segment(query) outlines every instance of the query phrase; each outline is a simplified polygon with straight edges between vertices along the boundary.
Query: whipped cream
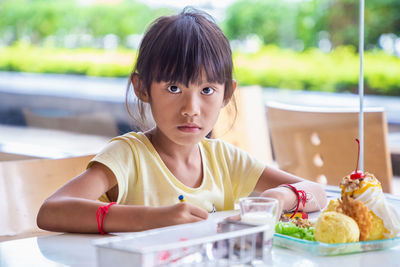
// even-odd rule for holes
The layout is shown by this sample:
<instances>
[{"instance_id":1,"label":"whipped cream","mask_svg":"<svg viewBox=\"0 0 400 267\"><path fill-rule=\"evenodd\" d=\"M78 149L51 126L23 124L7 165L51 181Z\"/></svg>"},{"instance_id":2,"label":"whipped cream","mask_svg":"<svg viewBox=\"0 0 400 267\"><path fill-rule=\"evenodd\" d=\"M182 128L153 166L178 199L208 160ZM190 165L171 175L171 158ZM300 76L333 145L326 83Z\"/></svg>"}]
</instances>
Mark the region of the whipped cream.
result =
<instances>
[{"instance_id":1,"label":"whipped cream","mask_svg":"<svg viewBox=\"0 0 400 267\"><path fill-rule=\"evenodd\" d=\"M367 176L361 183L359 189L355 191L353 195L354 199L360 201L371 210L372 210L375 215L382 219L385 227L390 233L384 233L386 238L398 236L400 232L400 215L398 210L394 206L387 202L381 186L379 182L375 177Z\"/></svg>"}]
</instances>

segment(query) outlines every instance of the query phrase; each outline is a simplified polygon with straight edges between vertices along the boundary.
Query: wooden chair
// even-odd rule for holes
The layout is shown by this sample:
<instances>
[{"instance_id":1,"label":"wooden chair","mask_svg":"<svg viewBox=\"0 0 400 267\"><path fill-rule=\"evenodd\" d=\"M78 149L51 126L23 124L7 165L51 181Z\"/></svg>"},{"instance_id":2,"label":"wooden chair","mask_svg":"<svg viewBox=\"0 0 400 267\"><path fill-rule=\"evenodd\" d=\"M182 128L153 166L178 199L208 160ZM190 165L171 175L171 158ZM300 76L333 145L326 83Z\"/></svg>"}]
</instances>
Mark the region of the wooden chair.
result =
<instances>
[{"instance_id":1,"label":"wooden chair","mask_svg":"<svg viewBox=\"0 0 400 267\"><path fill-rule=\"evenodd\" d=\"M1 205L0 212L0 241L42 234L46 232L39 229L36 224L36 216L43 201L65 183L69 180L85 170L88 163L94 155L59 159L40 159L9 161L0 162L0 201Z\"/></svg>"},{"instance_id":2,"label":"wooden chair","mask_svg":"<svg viewBox=\"0 0 400 267\"><path fill-rule=\"evenodd\" d=\"M352 109L300 107L276 103L269 103L267 109L267 116L275 159L280 169L284 170L296 175L325 184L338 185L343 177L354 171L356 166L358 146L354 139L358 137L358 110ZM392 193L392 172L390 154L387 144L387 133L388 129L385 113L382 107L365 110L364 117L364 170L373 174L380 180L384 192Z\"/></svg>"},{"instance_id":3,"label":"wooden chair","mask_svg":"<svg viewBox=\"0 0 400 267\"><path fill-rule=\"evenodd\" d=\"M239 88L234 93L237 109L237 116L235 119L235 110L231 103L221 111L219 118L212 132L212 138L219 138L238 147L252 155L259 160L267 164L273 164L272 153L267 123L265 116L265 106L262 93L262 88L258 86L251 86Z\"/></svg>"}]
</instances>

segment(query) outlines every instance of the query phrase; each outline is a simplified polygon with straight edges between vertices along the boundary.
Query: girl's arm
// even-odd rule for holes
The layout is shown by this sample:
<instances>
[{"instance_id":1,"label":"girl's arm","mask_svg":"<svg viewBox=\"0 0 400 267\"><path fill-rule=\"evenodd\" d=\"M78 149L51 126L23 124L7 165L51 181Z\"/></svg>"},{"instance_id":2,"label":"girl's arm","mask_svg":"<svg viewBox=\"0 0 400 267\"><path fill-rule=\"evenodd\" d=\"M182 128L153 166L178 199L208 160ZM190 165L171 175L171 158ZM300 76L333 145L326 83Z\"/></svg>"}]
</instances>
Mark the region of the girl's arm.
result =
<instances>
[{"instance_id":1,"label":"girl's arm","mask_svg":"<svg viewBox=\"0 0 400 267\"><path fill-rule=\"evenodd\" d=\"M95 162L90 168L66 184L53 194L42 204L37 217L37 223L40 228L46 230L61 232L98 233L98 229L96 215L98 207L108 204L97 201L100 196L112 188L117 184L115 176L107 167L102 164ZM103 228L105 232L114 232L137 231L184 223L199 221L207 218L208 214L205 210L185 202L168 206L160 207L132 206L133 205L115 205L111 206L105 218Z\"/></svg>"},{"instance_id":2,"label":"girl's arm","mask_svg":"<svg viewBox=\"0 0 400 267\"><path fill-rule=\"evenodd\" d=\"M255 192L261 193L260 196L277 198L279 200L280 210L289 210L296 206L298 200L297 196L293 190L287 187L279 187L279 185L286 184L290 184L299 190L304 190L308 195L308 197L312 196L313 197L306 202L305 208L301 203L299 206L299 210L303 210L307 212L319 210L323 209L327 202L325 191L322 185L317 183L305 180L296 176L280 170L268 167L266 167L263 172L258 181L255 188Z\"/></svg>"}]
</instances>

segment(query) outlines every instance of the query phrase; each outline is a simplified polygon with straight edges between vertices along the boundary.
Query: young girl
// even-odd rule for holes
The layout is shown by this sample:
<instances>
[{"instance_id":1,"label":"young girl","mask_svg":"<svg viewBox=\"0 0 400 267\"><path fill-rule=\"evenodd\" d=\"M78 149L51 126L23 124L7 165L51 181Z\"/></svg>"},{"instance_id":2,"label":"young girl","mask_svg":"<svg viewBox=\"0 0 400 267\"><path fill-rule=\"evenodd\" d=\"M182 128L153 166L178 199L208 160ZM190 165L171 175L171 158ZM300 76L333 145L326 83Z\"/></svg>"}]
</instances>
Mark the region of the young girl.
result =
<instances>
[{"instance_id":1,"label":"young girl","mask_svg":"<svg viewBox=\"0 0 400 267\"><path fill-rule=\"evenodd\" d=\"M212 209L219 211L232 210L239 198L247 196L254 191L279 200L281 210L294 210L297 206L306 211L313 211L325 206L326 198L322 186L266 166L239 149L220 140L209 139L205 137L213 129L221 109L230 101L237 84L232 78L232 56L228 40L219 28L207 14L194 10L185 9L181 14L157 19L149 28L142 41L135 66L130 77L136 95L141 103L140 110L144 111L144 105L149 104L156 127L146 132L131 132L113 139L90 163L87 170L62 187L44 202L38 214L37 221L39 227L50 231L92 233L137 231L204 220ZM98 201L99 197L107 202L114 201L109 204ZM180 195L187 201L178 201Z\"/></svg>"}]
</instances>

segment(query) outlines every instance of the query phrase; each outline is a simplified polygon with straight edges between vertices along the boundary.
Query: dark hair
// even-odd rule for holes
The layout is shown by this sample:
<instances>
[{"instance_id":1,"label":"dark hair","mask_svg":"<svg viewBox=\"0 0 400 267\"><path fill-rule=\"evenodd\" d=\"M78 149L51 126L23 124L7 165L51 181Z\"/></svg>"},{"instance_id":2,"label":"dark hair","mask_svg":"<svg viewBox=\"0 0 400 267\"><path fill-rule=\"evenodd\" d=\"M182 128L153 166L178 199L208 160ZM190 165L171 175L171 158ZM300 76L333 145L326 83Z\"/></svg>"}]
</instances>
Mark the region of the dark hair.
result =
<instances>
[{"instance_id":1,"label":"dark hair","mask_svg":"<svg viewBox=\"0 0 400 267\"><path fill-rule=\"evenodd\" d=\"M232 54L228 40L211 16L204 12L189 7L184 9L180 14L171 16L164 16L159 18L152 23L145 34L141 42L136 62L128 82L127 97L131 87L132 78L137 74L139 78L139 88L136 89L148 95L151 100L150 88L153 81L175 82L184 84L188 87L188 84L200 81L202 77L203 70L209 82L217 82L225 85L224 100L231 98L233 93L233 79L232 75L233 69ZM143 103L139 102L139 111L141 119L144 120L146 115L143 107ZM130 109L127 101L128 113L135 118Z\"/></svg>"}]
</instances>

